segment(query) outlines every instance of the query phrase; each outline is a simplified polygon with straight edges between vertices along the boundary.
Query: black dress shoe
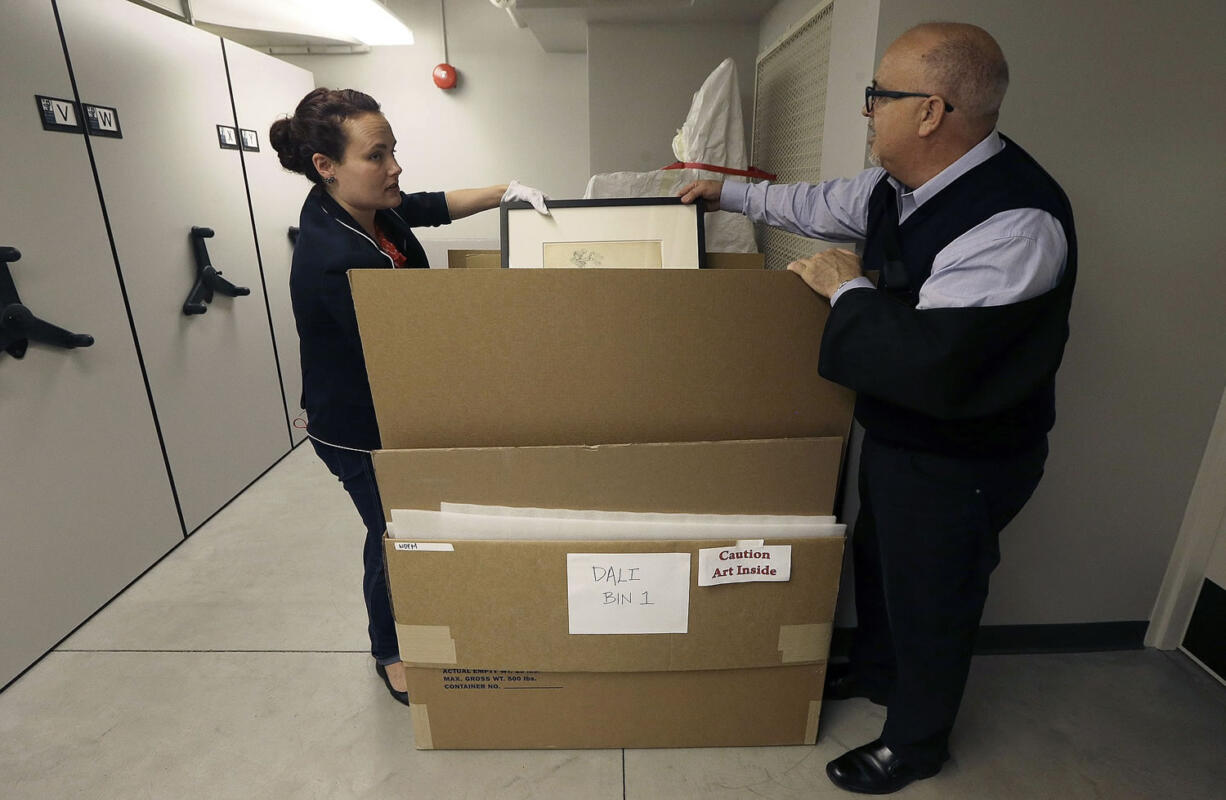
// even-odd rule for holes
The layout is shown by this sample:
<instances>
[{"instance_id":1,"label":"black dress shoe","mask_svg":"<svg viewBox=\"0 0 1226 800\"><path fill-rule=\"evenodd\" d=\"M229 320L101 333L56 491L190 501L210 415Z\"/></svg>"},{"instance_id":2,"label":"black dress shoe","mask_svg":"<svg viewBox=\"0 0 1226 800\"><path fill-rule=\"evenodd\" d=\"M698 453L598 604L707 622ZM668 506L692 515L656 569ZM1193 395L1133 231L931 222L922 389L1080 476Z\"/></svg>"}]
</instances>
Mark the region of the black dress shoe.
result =
<instances>
[{"instance_id":1,"label":"black dress shoe","mask_svg":"<svg viewBox=\"0 0 1226 800\"><path fill-rule=\"evenodd\" d=\"M916 780L927 778L939 773L941 767L922 769L913 767L905 763L879 739L854 749L828 763L826 771L829 778L837 786L847 791L866 794L888 794L899 790Z\"/></svg>"},{"instance_id":2,"label":"black dress shoe","mask_svg":"<svg viewBox=\"0 0 1226 800\"><path fill-rule=\"evenodd\" d=\"M383 680L391 696L399 702L407 706L409 705L408 691L399 691L394 688L389 679L384 665L376 663L376 672Z\"/></svg>"},{"instance_id":3,"label":"black dress shoe","mask_svg":"<svg viewBox=\"0 0 1226 800\"><path fill-rule=\"evenodd\" d=\"M887 705L887 693L885 689L877 686L868 685L847 663L828 664L823 693L823 699L830 700L843 700L856 697L863 697L879 705Z\"/></svg>"}]
</instances>

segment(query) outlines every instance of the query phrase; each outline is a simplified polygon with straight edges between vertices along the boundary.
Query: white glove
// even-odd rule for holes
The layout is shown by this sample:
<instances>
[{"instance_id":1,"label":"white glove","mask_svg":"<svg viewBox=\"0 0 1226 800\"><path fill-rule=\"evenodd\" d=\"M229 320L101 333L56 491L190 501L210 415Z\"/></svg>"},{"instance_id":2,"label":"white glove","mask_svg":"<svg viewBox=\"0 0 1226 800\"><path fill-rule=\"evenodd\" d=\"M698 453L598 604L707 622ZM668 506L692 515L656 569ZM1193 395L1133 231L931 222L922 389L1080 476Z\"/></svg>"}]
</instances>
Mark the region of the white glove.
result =
<instances>
[{"instance_id":1,"label":"white glove","mask_svg":"<svg viewBox=\"0 0 1226 800\"><path fill-rule=\"evenodd\" d=\"M524 201L530 203L536 211L543 215L550 216L546 203L548 195L537 189L520 184L517 180L512 180L501 199L502 202L515 201Z\"/></svg>"}]
</instances>

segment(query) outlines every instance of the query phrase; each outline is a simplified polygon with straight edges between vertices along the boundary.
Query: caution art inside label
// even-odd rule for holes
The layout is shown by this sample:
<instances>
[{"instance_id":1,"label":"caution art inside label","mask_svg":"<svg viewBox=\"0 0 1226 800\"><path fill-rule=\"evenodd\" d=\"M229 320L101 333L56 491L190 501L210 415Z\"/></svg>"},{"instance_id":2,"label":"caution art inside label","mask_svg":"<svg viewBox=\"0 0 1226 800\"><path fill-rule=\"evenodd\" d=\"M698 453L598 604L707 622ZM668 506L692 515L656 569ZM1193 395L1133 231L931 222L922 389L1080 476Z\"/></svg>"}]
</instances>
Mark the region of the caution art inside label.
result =
<instances>
[{"instance_id":1,"label":"caution art inside label","mask_svg":"<svg viewBox=\"0 0 1226 800\"><path fill-rule=\"evenodd\" d=\"M699 586L709 586L730 583L757 582L763 581L782 582L790 580L791 545L752 545L739 543L731 547L703 549L699 550Z\"/></svg>"}]
</instances>

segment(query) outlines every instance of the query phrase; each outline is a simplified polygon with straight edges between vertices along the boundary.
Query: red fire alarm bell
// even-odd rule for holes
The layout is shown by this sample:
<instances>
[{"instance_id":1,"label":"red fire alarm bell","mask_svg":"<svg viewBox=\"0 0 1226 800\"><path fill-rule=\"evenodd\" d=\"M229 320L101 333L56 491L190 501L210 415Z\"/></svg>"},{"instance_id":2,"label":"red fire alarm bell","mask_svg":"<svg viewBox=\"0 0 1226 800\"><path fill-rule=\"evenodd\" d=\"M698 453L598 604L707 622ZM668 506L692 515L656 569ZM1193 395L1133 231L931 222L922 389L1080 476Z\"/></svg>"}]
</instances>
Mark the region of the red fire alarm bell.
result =
<instances>
[{"instance_id":1,"label":"red fire alarm bell","mask_svg":"<svg viewBox=\"0 0 1226 800\"><path fill-rule=\"evenodd\" d=\"M451 65L445 62L437 65L432 72L434 82L440 89L447 90L454 88L457 82L457 70Z\"/></svg>"}]
</instances>

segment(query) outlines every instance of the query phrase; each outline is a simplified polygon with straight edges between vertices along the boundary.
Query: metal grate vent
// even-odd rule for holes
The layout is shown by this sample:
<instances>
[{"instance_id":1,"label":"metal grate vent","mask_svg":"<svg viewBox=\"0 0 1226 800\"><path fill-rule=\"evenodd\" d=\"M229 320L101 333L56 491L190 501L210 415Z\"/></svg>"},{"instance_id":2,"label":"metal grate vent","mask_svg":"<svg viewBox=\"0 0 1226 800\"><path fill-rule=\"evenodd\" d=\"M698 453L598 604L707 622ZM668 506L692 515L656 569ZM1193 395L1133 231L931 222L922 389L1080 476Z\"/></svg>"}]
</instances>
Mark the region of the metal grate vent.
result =
<instances>
[{"instance_id":1,"label":"metal grate vent","mask_svg":"<svg viewBox=\"0 0 1226 800\"><path fill-rule=\"evenodd\" d=\"M818 11L757 60L751 164L778 175L778 182L819 182L820 175L833 16L833 2ZM822 247L814 245L814 240L758 224L757 236L768 269L781 269L797 258L810 256Z\"/></svg>"}]
</instances>

